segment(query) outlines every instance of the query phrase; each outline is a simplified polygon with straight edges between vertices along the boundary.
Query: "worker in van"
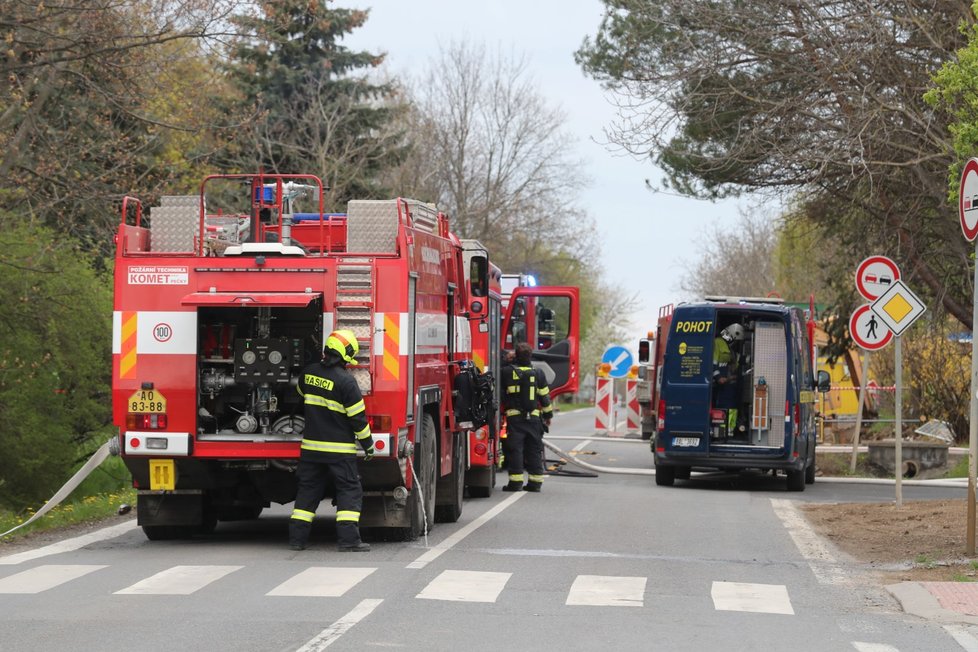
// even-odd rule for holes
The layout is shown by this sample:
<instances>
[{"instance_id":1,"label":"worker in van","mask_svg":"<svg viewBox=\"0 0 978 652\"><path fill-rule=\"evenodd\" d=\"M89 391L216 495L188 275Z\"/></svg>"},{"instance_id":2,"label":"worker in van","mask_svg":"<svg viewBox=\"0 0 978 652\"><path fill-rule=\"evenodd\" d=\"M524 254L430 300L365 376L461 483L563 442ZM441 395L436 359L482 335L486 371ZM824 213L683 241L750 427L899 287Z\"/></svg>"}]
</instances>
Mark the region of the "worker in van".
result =
<instances>
[{"instance_id":1,"label":"worker in van","mask_svg":"<svg viewBox=\"0 0 978 652\"><path fill-rule=\"evenodd\" d=\"M738 379L740 348L745 336L743 326L737 323L729 325L720 332L719 336L715 338L713 352L713 382L714 388L713 395L715 408L726 410L726 426L728 436L734 434L737 426L738 412Z\"/></svg>"}]
</instances>

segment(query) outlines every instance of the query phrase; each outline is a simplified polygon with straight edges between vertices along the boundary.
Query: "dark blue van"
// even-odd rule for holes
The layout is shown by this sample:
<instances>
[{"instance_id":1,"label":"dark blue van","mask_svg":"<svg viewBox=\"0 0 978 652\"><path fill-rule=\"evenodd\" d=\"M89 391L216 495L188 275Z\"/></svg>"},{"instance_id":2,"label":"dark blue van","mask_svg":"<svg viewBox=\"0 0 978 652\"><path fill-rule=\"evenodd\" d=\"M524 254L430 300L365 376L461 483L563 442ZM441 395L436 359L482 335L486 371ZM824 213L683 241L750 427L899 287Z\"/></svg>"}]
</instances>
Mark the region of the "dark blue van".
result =
<instances>
[{"instance_id":1,"label":"dark blue van","mask_svg":"<svg viewBox=\"0 0 978 652\"><path fill-rule=\"evenodd\" d=\"M813 375L813 352L803 311L771 299L708 298L705 302L679 304L673 316L663 360L657 430L652 447L654 455L657 485L671 486L676 479L688 479L691 468L780 470L786 473L788 491L801 491L815 480L816 414L816 390L828 391L828 374L819 371L818 388Z\"/></svg>"}]
</instances>

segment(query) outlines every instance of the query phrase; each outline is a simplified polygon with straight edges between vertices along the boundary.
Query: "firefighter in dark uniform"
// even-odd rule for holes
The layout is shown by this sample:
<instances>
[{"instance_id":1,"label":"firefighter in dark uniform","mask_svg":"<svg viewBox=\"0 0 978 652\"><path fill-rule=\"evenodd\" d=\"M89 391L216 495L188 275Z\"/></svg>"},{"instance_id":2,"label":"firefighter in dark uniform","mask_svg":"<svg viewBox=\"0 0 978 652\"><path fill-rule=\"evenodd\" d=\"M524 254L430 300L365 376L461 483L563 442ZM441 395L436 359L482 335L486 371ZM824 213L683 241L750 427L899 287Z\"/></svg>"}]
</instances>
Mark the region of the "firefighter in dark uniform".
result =
<instances>
[{"instance_id":1,"label":"firefighter in dark uniform","mask_svg":"<svg viewBox=\"0 0 978 652\"><path fill-rule=\"evenodd\" d=\"M552 408L547 381L542 370L531 367L532 350L529 344L521 342L515 346L515 360L503 369L502 376L504 380L504 404L507 424L506 455L509 483L503 487L503 491L521 491L540 492L544 478L543 435L545 426L549 428L552 417ZM524 467L528 475L527 482L524 488Z\"/></svg>"},{"instance_id":2,"label":"firefighter in dark uniform","mask_svg":"<svg viewBox=\"0 0 978 652\"><path fill-rule=\"evenodd\" d=\"M297 473L298 490L290 522L290 546L294 551L307 547L316 510L331 476L335 486L337 546L340 551L366 552L371 547L361 541L358 527L363 493L357 466L357 446L363 447L367 461L374 455L374 446L363 399L355 379L346 368L346 364L357 364L354 358L360 348L354 333L348 330L336 330L326 339L322 362L313 363L305 368L297 386L298 391L304 398L305 424Z\"/></svg>"}]
</instances>

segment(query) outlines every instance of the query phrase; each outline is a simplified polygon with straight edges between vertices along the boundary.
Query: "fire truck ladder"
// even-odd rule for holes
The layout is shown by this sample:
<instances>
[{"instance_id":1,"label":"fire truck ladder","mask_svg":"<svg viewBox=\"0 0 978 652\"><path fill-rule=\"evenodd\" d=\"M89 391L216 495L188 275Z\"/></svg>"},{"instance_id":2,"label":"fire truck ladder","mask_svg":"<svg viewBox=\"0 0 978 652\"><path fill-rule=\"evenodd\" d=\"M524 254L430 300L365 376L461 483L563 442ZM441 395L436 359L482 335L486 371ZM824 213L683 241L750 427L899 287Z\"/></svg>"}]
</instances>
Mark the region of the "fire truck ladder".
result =
<instances>
[{"instance_id":1,"label":"fire truck ladder","mask_svg":"<svg viewBox=\"0 0 978 652\"><path fill-rule=\"evenodd\" d=\"M337 277L336 299L334 306L334 329L350 329L355 335L359 343L359 352L356 357L358 365L348 367L358 383L361 393L366 394L370 393L372 387L370 370L372 342L372 321L374 301L374 267L370 258L343 258L337 268Z\"/></svg>"}]
</instances>

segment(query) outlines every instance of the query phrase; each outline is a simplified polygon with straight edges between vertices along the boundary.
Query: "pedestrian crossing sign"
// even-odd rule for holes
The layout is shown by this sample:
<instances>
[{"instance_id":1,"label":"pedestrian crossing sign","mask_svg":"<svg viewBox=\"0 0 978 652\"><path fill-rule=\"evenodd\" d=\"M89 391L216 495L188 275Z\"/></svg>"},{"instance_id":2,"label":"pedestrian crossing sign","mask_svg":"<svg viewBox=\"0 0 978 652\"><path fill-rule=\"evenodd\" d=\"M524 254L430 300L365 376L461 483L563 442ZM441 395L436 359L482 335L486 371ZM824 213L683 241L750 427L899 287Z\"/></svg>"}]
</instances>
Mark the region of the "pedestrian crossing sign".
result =
<instances>
[{"instance_id":1,"label":"pedestrian crossing sign","mask_svg":"<svg viewBox=\"0 0 978 652\"><path fill-rule=\"evenodd\" d=\"M926 311L926 307L918 297L900 280L896 280L889 289L871 304L871 309L893 332L896 336L900 335Z\"/></svg>"}]
</instances>

